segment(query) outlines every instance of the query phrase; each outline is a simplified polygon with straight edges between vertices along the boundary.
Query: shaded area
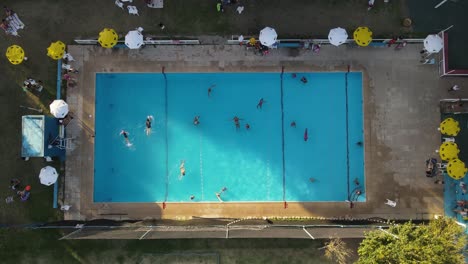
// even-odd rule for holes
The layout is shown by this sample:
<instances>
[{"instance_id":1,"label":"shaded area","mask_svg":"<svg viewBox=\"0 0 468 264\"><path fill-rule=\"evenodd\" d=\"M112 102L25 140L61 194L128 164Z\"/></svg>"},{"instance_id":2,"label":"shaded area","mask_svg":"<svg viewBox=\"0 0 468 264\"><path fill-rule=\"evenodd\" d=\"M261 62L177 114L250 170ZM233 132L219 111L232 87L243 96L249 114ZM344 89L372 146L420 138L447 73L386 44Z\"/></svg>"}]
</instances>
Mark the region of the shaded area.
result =
<instances>
[{"instance_id":1,"label":"shaded area","mask_svg":"<svg viewBox=\"0 0 468 264\"><path fill-rule=\"evenodd\" d=\"M410 16L413 21L413 26L415 31L421 34L421 37L426 37L427 34L432 34L437 33L453 25L454 27L447 31L448 35L448 53L449 69L468 69L468 55L465 51L468 44L468 35L466 32L466 25L468 25L468 16L465 15L468 11L468 1L448 1L443 5L436 9L433 7L442 1L440 0L409 0L408 4Z\"/></svg>"},{"instance_id":2,"label":"shaded area","mask_svg":"<svg viewBox=\"0 0 468 264\"><path fill-rule=\"evenodd\" d=\"M447 216L455 218L458 222L468 224L468 218L462 216L453 210L458 210L461 209L457 207L457 201L468 201L468 194L465 194L460 185L461 182L468 184L468 180L466 176L459 180L455 180L444 173L444 179L445 183L444 190L444 211ZM461 129L459 133L455 138L455 141L460 151L458 155L459 159L468 164L468 114L442 114L441 120L451 117L458 121Z\"/></svg>"},{"instance_id":3,"label":"shaded area","mask_svg":"<svg viewBox=\"0 0 468 264\"><path fill-rule=\"evenodd\" d=\"M271 263L272 258L277 263L328 263L323 256L323 252L317 249L322 246L325 240L297 239L186 239L162 240L68 240L57 240L64 234L55 230L10 230L2 229L0 233L0 238L5 241L0 252L0 257L3 263L22 263L26 262L37 263L96 263L104 261L108 263L140 263L146 261L169 260L161 257L165 255L180 256L187 254L215 253L219 255L220 263ZM352 251L356 252L360 239L349 239L345 240ZM201 263L214 263L212 258L204 258ZM355 256L349 261L356 261Z\"/></svg>"}]
</instances>

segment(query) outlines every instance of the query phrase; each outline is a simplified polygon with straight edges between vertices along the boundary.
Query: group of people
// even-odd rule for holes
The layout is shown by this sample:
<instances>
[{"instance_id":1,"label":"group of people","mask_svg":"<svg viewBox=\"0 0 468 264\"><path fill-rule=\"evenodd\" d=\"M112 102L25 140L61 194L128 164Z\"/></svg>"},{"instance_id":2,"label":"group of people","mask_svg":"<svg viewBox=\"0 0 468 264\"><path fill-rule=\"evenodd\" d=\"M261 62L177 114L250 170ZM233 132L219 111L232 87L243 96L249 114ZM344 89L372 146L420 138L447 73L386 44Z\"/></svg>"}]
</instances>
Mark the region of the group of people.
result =
<instances>
[{"instance_id":1,"label":"group of people","mask_svg":"<svg viewBox=\"0 0 468 264\"><path fill-rule=\"evenodd\" d=\"M468 205L468 202L464 200L458 200L454 209L452 210L455 212L459 214L463 217L467 217L468 215L468 208L465 207Z\"/></svg>"},{"instance_id":2,"label":"group of people","mask_svg":"<svg viewBox=\"0 0 468 264\"><path fill-rule=\"evenodd\" d=\"M22 191L21 188L21 182L19 179L15 178L10 180L10 189L15 192L15 194L19 197L20 201L27 201L30 197L31 186L30 185L26 185ZM14 201L14 200L13 196L8 196L6 199L6 203L10 203Z\"/></svg>"},{"instance_id":3,"label":"group of people","mask_svg":"<svg viewBox=\"0 0 468 264\"><path fill-rule=\"evenodd\" d=\"M148 137L151 134L152 130L152 123L154 119L155 118L151 115L149 115L146 117L145 124L145 133ZM120 131L120 135L122 135L124 139L125 143L128 147L132 146L132 144L130 141L129 136L129 132L123 129Z\"/></svg>"},{"instance_id":4,"label":"group of people","mask_svg":"<svg viewBox=\"0 0 468 264\"><path fill-rule=\"evenodd\" d=\"M1 22L0 26L4 31L7 35L19 36L18 32L16 32L20 29L22 29L25 27L24 23L20 20L17 14L11 9L5 6L4 5L4 9L6 16L6 18L2 19L2 24Z\"/></svg>"},{"instance_id":5,"label":"group of people","mask_svg":"<svg viewBox=\"0 0 468 264\"><path fill-rule=\"evenodd\" d=\"M179 180L180 180L186 175L185 160L181 160L180 162L179 169L180 173L179 176ZM223 187L220 191L215 193L216 196L220 203L224 201L221 199L221 194L223 194L228 189L225 187ZM196 196L192 195L190 196L190 200L194 200Z\"/></svg>"},{"instance_id":6,"label":"group of people","mask_svg":"<svg viewBox=\"0 0 468 264\"><path fill-rule=\"evenodd\" d=\"M27 80L24 81L23 84L22 88L24 92L28 92L27 91L31 92L35 91L40 92L43 90L43 84L41 80L36 81L36 80L31 77L28 77Z\"/></svg>"},{"instance_id":7,"label":"group of people","mask_svg":"<svg viewBox=\"0 0 468 264\"><path fill-rule=\"evenodd\" d=\"M254 51L260 55L268 55L269 53L269 48L266 46L261 44L260 41L258 41L252 38L248 43L247 41L246 47L249 48L254 48ZM240 43L242 43L241 41Z\"/></svg>"},{"instance_id":8,"label":"group of people","mask_svg":"<svg viewBox=\"0 0 468 264\"><path fill-rule=\"evenodd\" d=\"M77 80L71 75L74 74L79 73L79 71L73 67L70 63L76 60L73 57L70 53L65 53L63 57L62 56L63 61L62 66L62 80L65 80L67 84L67 87L72 88L70 87L75 87L77 83Z\"/></svg>"}]
</instances>

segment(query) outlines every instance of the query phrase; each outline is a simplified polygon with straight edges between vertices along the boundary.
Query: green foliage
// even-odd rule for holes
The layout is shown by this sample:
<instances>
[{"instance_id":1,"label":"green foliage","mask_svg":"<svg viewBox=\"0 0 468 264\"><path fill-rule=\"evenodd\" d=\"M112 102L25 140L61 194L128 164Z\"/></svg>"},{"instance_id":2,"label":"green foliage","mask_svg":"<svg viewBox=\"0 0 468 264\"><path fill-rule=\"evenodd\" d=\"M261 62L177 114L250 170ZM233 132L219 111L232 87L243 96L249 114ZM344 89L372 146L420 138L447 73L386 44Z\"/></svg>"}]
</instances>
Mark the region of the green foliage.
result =
<instances>
[{"instance_id":1,"label":"green foliage","mask_svg":"<svg viewBox=\"0 0 468 264\"><path fill-rule=\"evenodd\" d=\"M442 263L446 264L455 263L465 263L463 253L466 243L466 236L463 229L454 220L446 218L443 218L431 221L428 225L416 225L410 222L400 225L395 225L389 228L388 233L381 230L372 231L366 234L365 238L360 245L358 250L359 258L358 263L364 264L371 263Z\"/></svg>"}]
</instances>

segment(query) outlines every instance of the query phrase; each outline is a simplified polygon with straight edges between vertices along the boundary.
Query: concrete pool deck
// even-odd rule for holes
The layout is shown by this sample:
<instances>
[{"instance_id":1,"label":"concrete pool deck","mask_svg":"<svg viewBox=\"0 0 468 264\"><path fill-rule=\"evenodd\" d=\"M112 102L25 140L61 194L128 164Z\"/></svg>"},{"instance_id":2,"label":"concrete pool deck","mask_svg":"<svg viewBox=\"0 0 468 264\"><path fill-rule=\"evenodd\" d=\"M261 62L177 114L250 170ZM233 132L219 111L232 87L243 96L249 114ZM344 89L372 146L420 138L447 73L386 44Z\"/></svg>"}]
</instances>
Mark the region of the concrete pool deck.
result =
<instances>
[{"instance_id":1,"label":"concrete pool deck","mask_svg":"<svg viewBox=\"0 0 468 264\"><path fill-rule=\"evenodd\" d=\"M369 48L323 46L319 55L307 50L283 49L272 50L270 55L263 57L254 55L252 51L238 45L174 46L146 47L140 50L117 49L109 50L94 46L69 46L68 50L77 61L71 64L81 71L76 76L79 85L67 89L67 99L76 121L68 125L67 136L74 137L74 148L67 151L64 198L63 204L73 205L65 214L65 220L89 220L103 218L118 220L129 219L189 219L193 217L228 218L269 217L333 217L362 218L379 217L391 219L428 219L443 213L443 186L435 184L424 175L425 161L429 156L435 156L434 151L440 143L440 135L437 130L440 119L438 101L448 92L439 78L436 65L420 65L419 54L423 44L413 44L397 52L393 48L379 47ZM366 192L367 202L356 203L352 210L346 202L315 202L303 203L289 202L286 210L282 202L242 203L167 203L164 210L161 203L93 203L94 151L94 93L96 72L160 72L164 66L167 72L280 72L283 65L286 72L307 71L346 71L348 64L352 71L363 71L363 86ZM384 204L387 198L398 202L395 208Z\"/></svg>"}]
</instances>

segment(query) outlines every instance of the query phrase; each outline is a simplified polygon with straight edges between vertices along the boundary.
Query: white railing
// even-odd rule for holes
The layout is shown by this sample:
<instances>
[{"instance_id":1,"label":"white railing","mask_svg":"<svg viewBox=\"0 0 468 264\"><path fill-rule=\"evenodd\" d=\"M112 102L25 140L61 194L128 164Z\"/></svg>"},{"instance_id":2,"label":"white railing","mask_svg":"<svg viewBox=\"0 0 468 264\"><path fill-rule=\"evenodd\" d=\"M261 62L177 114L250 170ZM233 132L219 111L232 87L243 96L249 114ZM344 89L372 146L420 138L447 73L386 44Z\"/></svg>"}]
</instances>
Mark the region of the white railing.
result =
<instances>
[{"instance_id":1,"label":"white railing","mask_svg":"<svg viewBox=\"0 0 468 264\"><path fill-rule=\"evenodd\" d=\"M144 40L144 44L147 45L198 45L200 44L199 40ZM76 39L74 40L77 44L82 45L98 45L98 43L97 39ZM118 41L118 44L124 44L124 41Z\"/></svg>"}]
</instances>

